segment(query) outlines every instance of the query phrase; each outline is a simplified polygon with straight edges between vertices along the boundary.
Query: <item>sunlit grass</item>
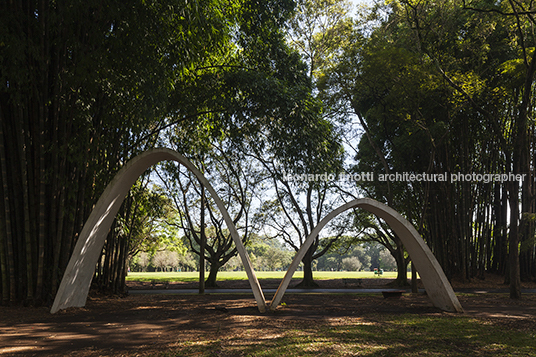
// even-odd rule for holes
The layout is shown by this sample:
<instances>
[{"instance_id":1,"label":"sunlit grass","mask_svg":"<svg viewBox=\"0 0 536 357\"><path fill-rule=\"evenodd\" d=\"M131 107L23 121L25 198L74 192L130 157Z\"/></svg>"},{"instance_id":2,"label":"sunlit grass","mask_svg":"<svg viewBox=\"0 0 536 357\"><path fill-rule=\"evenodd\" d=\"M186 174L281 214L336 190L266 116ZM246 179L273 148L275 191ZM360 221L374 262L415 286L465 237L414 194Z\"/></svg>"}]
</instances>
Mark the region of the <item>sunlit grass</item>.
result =
<instances>
[{"instance_id":1,"label":"sunlit grass","mask_svg":"<svg viewBox=\"0 0 536 357\"><path fill-rule=\"evenodd\" d=\"M199 272L130 272L127 277L127 281L148 281L171 282L186 282L197 281L199 278ZM356 279L379 278L396 278L397 272L385 272L380 276L374 274L374 272L344 272L318 271L313 273L314 279L324 280L331 279ZM243 271L235 272L218 272L218 280L222 281L227 280L247 280L247 274ZM258 279L283 279L286 271L259 271L255 273ZM303 278L303 272L297 271L293 276L294 280ZM410 273L407 277L411 277Z\"/></svg>"},{"instance_id":2,"label":"sunlit grass","mask_svg":"<svg viewBox=\"0 0 536 357\"><path fill-rule=\"evenodd\" d=\"M182 356L187 355L212 356L216 355L239 356L387 356L536 356L536 349L533 336L529 333L512 329L507 329L503 326L461 315L426 316L408 314L395 316L389 315L378 315L349 323L335 324L319 321L314 324L306 321L296 321L288 327L282 327L272 338L267 338L263 335L253 333L247 336L229 336L221 335L217 337L207 335L195 343L185 341L159 356Z\"/></svg>"}]
</instances>

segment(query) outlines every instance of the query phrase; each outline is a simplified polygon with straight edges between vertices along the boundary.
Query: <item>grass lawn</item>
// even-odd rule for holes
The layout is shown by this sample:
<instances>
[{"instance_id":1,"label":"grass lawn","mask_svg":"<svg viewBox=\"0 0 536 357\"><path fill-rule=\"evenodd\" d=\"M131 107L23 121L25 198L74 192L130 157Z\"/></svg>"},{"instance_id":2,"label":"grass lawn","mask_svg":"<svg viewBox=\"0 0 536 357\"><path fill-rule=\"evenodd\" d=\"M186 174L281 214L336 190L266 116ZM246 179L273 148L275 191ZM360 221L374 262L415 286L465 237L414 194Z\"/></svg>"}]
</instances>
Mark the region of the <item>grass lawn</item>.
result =
<instances>
[{"instance_id":1,"label":"grass lawn","mask_svg":"<svg viewBox=\"0 0 536 357\"><path fill-rule=\"evenodd\" d=\"M536 311L536 297L527 296L524 301L510 302L506 294L467 294L462 296L464 303L474 310L465 314L444 313L433 308L423 295L409 295L400 300L387 300L379 296L347 294L325 296L321 294L288 294L285 299L286 303L272 313L259 314L249 294L207 294L203 295L136 295L121 297L96 295L89 299L87 307L69 309L53 315L45 308L0 306L0 355L69 356L91 357L116 356L132 357L151 356L171 357L186 356L327 356L403 356L422 357L457 356L536 356ZM492 306L505 306L514 304L518 308L502 311Z\"/></svg>"},{"instance_id":2,"label":"grass lawn","mask_svg":"<svg viewBox=\"0 0 536 357\"><path fill-rule=\"evenodd\" d=\"M127 281L146 281L169 282L186 282L197 281L199 276L198 272L130 272L126 278ZM313 273L314 278L319 280L338 279L349 279L386 278L396 278L397 272L385 272L380 276L375 275L374 272L342 272L318 271ZM218 272L218 280L222 281L227 280L247 280L247 276L245 271L240 271L236 272ZM271 272L256 271L255 273L258 279L282 279L287 271L269 271ZM299 279L303 278L303 272L297 271L292 278ZM407 275L411 279L411 272Z\"/></svg>"},{"instance_id":3,"label":"grass lawn","mask_svg":"<svg viewBox=\"0 0 536 357\"><path fill-rule=\"evenodd\" d=\"M313 323L305 321L292 321L278 332L258 337L252 329L246 336L227 338L223 336L213 337L205 336L196 341L183 341L174 348L160 354L160 356L183 356L187 355L206 356L222 355L227 356L369 356L457 356L461 357L472 356L536 356L535 337L534 331L530 332L513 329L505 329L499 325L465 316L422 316L410 314L402 315L381 315L356 321L340 322L328 324L323 322Z\"/></svg>"}]
</instances>

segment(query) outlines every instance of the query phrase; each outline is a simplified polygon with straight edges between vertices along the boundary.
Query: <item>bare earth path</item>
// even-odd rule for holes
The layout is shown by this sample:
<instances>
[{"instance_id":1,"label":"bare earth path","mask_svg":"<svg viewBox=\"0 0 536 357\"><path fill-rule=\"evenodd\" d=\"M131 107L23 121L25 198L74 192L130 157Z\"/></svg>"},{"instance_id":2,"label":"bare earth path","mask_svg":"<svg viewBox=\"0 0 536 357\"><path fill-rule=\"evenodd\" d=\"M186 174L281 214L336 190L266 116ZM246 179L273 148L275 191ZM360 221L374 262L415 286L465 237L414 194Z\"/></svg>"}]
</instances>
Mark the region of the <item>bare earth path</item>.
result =
<instances>
[{"instance_id":1,"label":"bare earth path","mask_svg":"<svg viewBox=\"0 0 536 357\"><path fill-rule=\"evenodd\" d=\"M74 308L51 315L48 307L35 308L21 307L0 307L0 355L43 356L123 356L143 356L170 349L186 342L191 343L204 340L208 336L225 336L231 341L240 341L244 344L259 344L296 324L312 321L316 324L334 325L372 319L379 314L415 314L437 316L450 316L433 307L426 295L420 294L416 295L406 294L399 300L385 299L379 294L370 295L348 294L287 294L283 300L285 304L272 314L259 314L252 294L172 295L131 295L124 297L91 296L85 308ZM509 328L536 330L536 298L535 294L525 295L521 301L513 301L503 294L462 295L458 296L467 315ZM488 286L498 286L488 280ZM534 288L534 283L525 288Z\"/></svg>"}]
</instances>

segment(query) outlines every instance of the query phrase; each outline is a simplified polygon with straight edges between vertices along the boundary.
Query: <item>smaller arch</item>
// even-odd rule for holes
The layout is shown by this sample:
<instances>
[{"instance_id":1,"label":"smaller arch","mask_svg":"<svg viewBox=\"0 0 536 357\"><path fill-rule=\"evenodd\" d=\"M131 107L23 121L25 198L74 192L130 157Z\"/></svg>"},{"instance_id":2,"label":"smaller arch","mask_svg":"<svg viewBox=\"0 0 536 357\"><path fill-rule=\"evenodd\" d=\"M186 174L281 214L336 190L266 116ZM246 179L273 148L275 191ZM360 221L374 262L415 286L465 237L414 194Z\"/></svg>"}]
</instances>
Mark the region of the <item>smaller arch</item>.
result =
<instances>
[{"instance_id":1,"label":"smaller arch","mask_svg":"<svg viewBox=\"0 0 536 357\"><path fill-rule=\"evenodd\" d=\"M323 219L312 231L296 255L270 304L270 309L275 310L280 303L294 273L314 239L329 221L346 210L358 207L366 210L383 219L399 237L403 243L418 271L427 293L434 305L442 310L452 312L463 312L463 309L435 256L415 229L412 224L397 212L388 206L369 198L360 198L347 203L334 210Z\"/></svg>"},{"instance_id":2,"label":"smaller arch","mask_svg":"<svg viewBox=\"0 0 536 357\"><path fill-rule=\"evenodd\" d=\"M85 305L94 270L107 235L113 221L127 193L142 173L155 164L162 161L170 160L179 162L195 175L208 190L222 213L240 256L245 269L260 312L264 313L266 309L266 302L260 285L253 270L248 254L228 213L223 202L203 174L185 157L174 150L163 148L155 148L145 152L128 161L107 186L87 220L81 232L57 292L52 308L51 313L70 307L80 307Z\"/></svg>"}]
</instances>

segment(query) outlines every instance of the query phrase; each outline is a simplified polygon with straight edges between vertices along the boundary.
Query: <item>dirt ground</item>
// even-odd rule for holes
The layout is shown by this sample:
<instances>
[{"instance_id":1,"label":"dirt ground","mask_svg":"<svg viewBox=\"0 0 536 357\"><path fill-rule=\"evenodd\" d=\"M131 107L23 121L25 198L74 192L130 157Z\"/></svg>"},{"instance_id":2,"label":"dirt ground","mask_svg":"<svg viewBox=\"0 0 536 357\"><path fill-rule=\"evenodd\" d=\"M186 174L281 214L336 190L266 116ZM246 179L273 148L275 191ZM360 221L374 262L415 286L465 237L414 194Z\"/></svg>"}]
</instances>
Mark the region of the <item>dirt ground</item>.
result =
<instances>
[{"instance_id":1,"label":"dirt ground","mask_svg":"<svg viewBox=\"0 0 536 357\"><path fill-rule=\"evenodd\" d=\"M262 339L277 335L279 330L301 321L312 321L316 324L350 323L354 320L370 318L378 314L402 314L407 313L437 315L450 315L435 308L425 294L406 294L399 299L384 299L381 294L364 295L348 294L286 294L283 299L284 304L273 313L259 314L252 294L162 295L146 295L130 294L124 297L90 295L85 308L71 308L51 315L48 307L33 308L25 307L0 307L0 355L45 356L143 356L170 349L184 341L197 341L205 337L224 334L228 336L242 336L250 343L262 343ZM490 320L507 328L536 330L536 294L527 294L519 301L510 300L506 294L460 294L459 298L466 314L484 320ZM506 288L498 278L489 277L485 280L462 284L453 282L454 288ZM366 287L388 287L389 281L384 279L361 282ZM344 287L343 281L320 281L320 285L325 288ZM243 282L223 282L222 287L242 287ZM262 281L263 289L277 287L278 282ZM149 284L131 284L133 288L163 288ZM536 283L524 284L524 288L536 289ZM168 288L176 288L180 285L168 284ZM271 299L271 295L267 294L266 299ZM181 287L190 287L187 283Z\"/></svg>"}]
</instances>

